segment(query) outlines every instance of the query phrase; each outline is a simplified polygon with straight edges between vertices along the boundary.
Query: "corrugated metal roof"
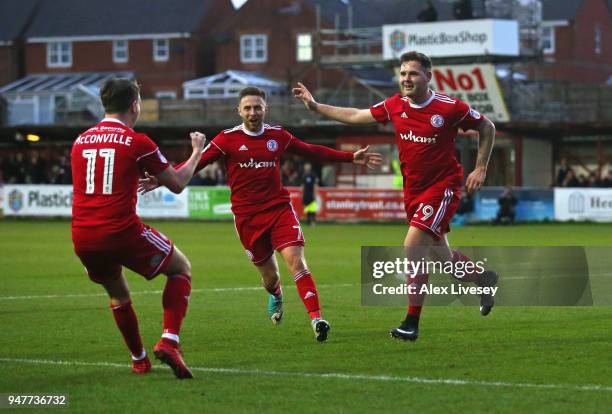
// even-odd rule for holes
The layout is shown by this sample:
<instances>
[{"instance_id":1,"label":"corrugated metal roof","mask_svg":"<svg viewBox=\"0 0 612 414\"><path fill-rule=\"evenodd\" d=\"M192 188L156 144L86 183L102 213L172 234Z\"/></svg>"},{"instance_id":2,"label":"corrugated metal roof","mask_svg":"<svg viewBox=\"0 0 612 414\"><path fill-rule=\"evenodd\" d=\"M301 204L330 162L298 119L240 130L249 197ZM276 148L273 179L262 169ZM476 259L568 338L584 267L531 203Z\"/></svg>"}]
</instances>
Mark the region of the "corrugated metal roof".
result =
<instances>
[{"instance_id":1,"label":"corrugated metal roof","mask_svg":"<svg viewBox=\"0 0 612 414\"><path fill-rule=\"evenodd\" d=\"M0 41L13 41L18 38L20 34L24 29L35 7L37 0L0 0Z\"/></svg>"},{"instance_id":2,"label":"corrugated metal roof","mask_svg":"<svg viewBox=\"0 0 612 414\"><path fill-rule=\"evenodd\" d=\"M195 31L213 2L204 0L52 0L41 0L40 10L27 32L27 37L51 37L113 35L178 33L189 33Z\"/></svg>"},{"instance_id":3,"label":"corrugated metal roof","mask_svg":"<svg viewBox=\"0 0 612 414\"><path fill-rule=\"evenodd\" d=\"M271 88L280 88L284 86L284 82L277 81L269 78L257 72L252 72L233 70L230 70L217 74L188 81L183 83L183 87L206 86L215 85L238 84L246 86L257 86Z\"/></svg>"},{"instance_id":4,"label":"corrugated metal roof","mask_svg":"<svg viewBox=\"0 0 612 414\"><path fill-rule=\"evenodd\" d=\"M7 94L50 92L69 91L81 86L85 87L89 89L94 88L98 89L101 84L107 79L114 77L122 77L132 79L136 78L133 72L82 72L80 73L64 73L42 74L32 74L0 88L0 93Z\"/></svg>"}]
</instances>

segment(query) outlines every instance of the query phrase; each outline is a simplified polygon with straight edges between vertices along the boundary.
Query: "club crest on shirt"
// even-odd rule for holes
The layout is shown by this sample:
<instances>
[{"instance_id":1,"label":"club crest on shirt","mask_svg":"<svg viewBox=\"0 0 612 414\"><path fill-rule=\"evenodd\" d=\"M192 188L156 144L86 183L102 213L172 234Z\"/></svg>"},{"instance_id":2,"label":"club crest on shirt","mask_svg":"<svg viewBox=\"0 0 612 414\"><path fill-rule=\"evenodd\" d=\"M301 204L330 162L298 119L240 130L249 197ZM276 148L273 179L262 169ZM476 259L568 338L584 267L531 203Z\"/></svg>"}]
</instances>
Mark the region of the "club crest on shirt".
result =
<instances>
[{"instance_id":1,"label":"club crest on shirt","mask_svg":"<svg viewBox=\"0 0 612 414\"><path fill-rule=\"evenodd\" d=\"M162 254L157 254L152 257L150 261L150 267L155 268L157 268L162 261L164 257Z\"/></svg>"},{"instance_id":2,"label":"club crest on shirt","mask_svg":"<svg viewBox=\"0 0 612 414\"><path fill-rule=\"evenodd\" d=\"M430 121L433 126L437 128L438 128L442 127L444 123L444 118L440 115L436 114L432 116Z\"/></svg>"},{"instance_id":3,"label":"club crest on shirt","mask_svg":"<svg viewBox=\"0 0 612 414\"><path fill-rule=\"evenodd\" d=\"M275 139L271 139L267 141L267 149L272 152L276 151L278 148L278 144Z\"/></svg>"}]
</instances>

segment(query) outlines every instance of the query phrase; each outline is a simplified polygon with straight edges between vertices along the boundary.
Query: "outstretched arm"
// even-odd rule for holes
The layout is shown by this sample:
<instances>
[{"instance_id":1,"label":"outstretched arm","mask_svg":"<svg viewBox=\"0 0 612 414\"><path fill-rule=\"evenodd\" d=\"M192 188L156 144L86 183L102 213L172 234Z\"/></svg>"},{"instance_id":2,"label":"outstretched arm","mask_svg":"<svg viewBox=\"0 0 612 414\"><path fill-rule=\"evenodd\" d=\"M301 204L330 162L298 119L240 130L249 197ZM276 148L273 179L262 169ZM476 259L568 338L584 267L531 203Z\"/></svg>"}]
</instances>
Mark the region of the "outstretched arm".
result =
<instances>
[{"instance_id":1,"label":"outstretched arm","mask_svg":"<svg viewBox=\"0 0 612 414\"><path fill-rule=\"evenodd\" d=\"M495 125L487 118L483 116L482 122L478 125L477 130L479 133L479 146L475 169L467 178L466 183L466 188L469 193L480 190L486 178L487 169L495 139Z\"/></svg>"},{"instance_id":2,"label":"outstretched arm","mask_svg":"<svg viewBox=\"0 0 612 414\"><path fill-rule=\"evenodd\" d=\"M312 95L309 91L303 84L298 82L296 87L292 89L292 91L295 97L303 102L307 109L320 114L331 119L348 124L368 124L376 122L369 109L363 109L340 107L317 103Z\"/></svg>"},{"instance_id":3,"label":"outstretched arm","mask_svg":"<svg viewBox=\"0 0 612 414\"><path fill-rule=\"evenodd\" d=\"M348 162L367 166L368 168L373 169L382 162L382 158L381 154L368 152L369 146L361 149L353 153L348 151L340 151L325 146L305 143L294 137L293 137L287 147L287 152L307 158L315 161L324 162Z\"/></svg>"}]
</instances>

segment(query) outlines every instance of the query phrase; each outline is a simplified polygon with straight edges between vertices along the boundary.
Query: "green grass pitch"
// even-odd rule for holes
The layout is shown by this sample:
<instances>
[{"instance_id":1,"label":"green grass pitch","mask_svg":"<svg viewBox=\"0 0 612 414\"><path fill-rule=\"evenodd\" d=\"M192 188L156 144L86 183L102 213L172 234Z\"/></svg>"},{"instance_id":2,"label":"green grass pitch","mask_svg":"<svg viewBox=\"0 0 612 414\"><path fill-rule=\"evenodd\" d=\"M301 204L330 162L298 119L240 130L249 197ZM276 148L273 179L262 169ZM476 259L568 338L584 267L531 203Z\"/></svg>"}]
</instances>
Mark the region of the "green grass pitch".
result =
<instances>
[{"instance_id":1,"label":"green grass pitch","mask_svg":"<svg viewBox=\"0 0 612 414\"><path fill-rule=\"evenodd\" d=\"M186 360L194 369L194 381L177 381L168 370L156 363L150 375L134 376L129 371L129 355L116 328L101 288L88 280L71 247L69 221L17 221L0 221L0 325L3 329L0 356L0 394L68 394L72 412L338 413L573 412L609 412L612 406L611 348L612 308L496 307L489 317L482 318L475 307L429 307L423 311L420 340L412 344L391 340L387 332L403 318L404 308L360 307L359 258L360 245L400 245L407 229L402 225L321 225L305 228L307 261L318 285L325 316L333 326L328 343L316 343L292 280L281 265L287 306L283 325L273 326L266 316L266 295L236 236L232 223L180 222L150 222L172 239L190 257L193 269L193 294L181 337ZM456 228L449 235L454 245L581 245L612 246L612 224L541 224L510 227L477 226ZM161 333L161 292L165 277L147 282L128 271L128 277L145 344L149 352Z\"/></svg>"}]
</instances>

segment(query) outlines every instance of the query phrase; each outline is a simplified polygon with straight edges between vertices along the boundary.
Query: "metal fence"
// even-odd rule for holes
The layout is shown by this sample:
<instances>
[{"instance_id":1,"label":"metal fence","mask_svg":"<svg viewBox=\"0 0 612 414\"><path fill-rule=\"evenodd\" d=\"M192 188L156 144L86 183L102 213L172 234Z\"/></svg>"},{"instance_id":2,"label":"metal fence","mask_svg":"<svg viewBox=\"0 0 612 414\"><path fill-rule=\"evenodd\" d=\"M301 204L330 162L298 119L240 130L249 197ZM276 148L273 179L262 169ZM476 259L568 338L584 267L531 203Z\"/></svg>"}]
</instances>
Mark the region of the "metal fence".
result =
<instances>
[{"instance_id":1,"label":"metal fence","mask_svg":"<svg viewBox=\"0 0 612 414\"><path fill-rule=\"evenodd\" d=\"M511 122L536 122L541 124L568 125L579 123L606 124L612 123L612 86L557 82L527 81L502 81L501 86L511 117ZM143 114L140 124L167 126L187 126L196 125L223 126L239 124L240 120L236 112L237 102L236 98L229 99L185 100L164 99L143 101ZM289 126L306 126L327 125L336 123L307 110L302 103L289 95L268 97L269 114L267 118L270 122L279 123ZM317 100L332 105L360 108L366 108L381 101L381 96L389 96L396 93L395 89L374 92L361 88L340 88L317 93ZM59 105L35 124L46 125L89 125L99 117L92 109L86 106L77 108ZM13 103L10 112L14 114L18 107ZM34 111L30 106L23 110ZM11 123L9 118L8 126L20 124ZM25 119L33 118L29 114Z\"/></svg>"}]
</instances>

